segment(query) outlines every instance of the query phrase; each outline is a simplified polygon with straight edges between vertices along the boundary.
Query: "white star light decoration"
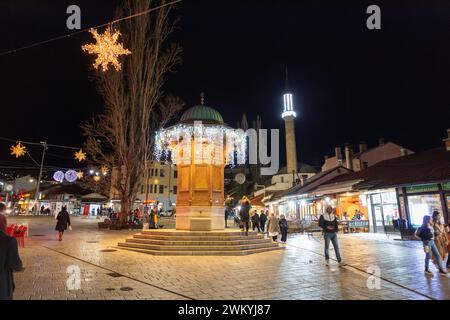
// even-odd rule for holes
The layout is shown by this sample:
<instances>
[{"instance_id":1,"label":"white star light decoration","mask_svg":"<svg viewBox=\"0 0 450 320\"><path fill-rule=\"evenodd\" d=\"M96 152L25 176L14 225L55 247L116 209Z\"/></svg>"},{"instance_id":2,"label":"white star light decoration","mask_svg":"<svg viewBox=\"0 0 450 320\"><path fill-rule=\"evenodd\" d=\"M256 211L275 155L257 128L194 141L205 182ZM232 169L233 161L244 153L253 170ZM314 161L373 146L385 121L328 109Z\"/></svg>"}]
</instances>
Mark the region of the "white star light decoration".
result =
<instances>
[{"instance_id":1,"label":"white star light decoration","mask_svg":"<svg viewBox=\"0 0 450 320\"><path fill-rule=\"evenodd\" d=\"M117 42L119 37L122 34L118 31L107 28L103 34L99 34L96 29L90 29L90 32L93 36L97 43L84 45L82 47L83 51L87 52L90 54L96 54L97 57L93 65L96 70L101 66L103 72L107 72L109 64L112 64L117 71L121 71L121 65L118 58L122 55L128 55L132 53L128 49L124 48L122 44Z\"/></svg>"}]
</instances>

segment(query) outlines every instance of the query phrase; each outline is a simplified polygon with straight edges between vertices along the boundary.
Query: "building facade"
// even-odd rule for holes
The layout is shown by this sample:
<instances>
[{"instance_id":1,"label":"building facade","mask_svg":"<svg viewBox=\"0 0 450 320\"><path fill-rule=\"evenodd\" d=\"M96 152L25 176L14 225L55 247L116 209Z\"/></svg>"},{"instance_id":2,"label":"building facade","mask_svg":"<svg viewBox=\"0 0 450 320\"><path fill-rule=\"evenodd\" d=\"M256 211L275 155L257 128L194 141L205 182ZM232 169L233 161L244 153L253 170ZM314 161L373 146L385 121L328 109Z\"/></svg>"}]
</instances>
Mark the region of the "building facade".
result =
<instances>
[{"instance_id":1,"label":"building facade","mask_svg":"<svg viewBox=\"0 0 450 320\"><path fill-rule=\"evenodd\" d=\"M142 209L146 205L155 209L166 211L174 210L177 198L178 178L178 172L176 166L167 162L150 162L148 166L148 172L142 172L141 180L136 197L134 207ZM118 192L114 187L114 182L117 178L117 170L113 169L111 180L112 178L110 197L111 201L114 203L114 211L120 211L120 206L118 202L120 198Z\"/></svg>"}]
</instances>

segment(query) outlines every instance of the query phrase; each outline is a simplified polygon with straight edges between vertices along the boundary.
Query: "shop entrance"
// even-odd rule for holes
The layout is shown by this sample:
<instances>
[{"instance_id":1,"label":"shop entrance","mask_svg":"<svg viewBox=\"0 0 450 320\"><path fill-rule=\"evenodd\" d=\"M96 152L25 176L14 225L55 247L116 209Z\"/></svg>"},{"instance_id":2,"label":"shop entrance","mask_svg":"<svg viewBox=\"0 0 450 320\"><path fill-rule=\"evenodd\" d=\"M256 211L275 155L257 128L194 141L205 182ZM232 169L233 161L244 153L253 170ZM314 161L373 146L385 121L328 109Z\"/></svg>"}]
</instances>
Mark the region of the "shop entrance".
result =
<instances>
[{"instance_id":1,"label":"shop entrance","mask_svg":"<svg viewBox=\"0 0 450 320\"><path fill-rule=\"evenodd\" d=\"M371 194L372 213L373 223L373 231L377 233L395 232L394 225L394 221L399 219L399 211L396 199L396 195L395 192L386 192L382 193Z\"/></svg>"}]
</instances>

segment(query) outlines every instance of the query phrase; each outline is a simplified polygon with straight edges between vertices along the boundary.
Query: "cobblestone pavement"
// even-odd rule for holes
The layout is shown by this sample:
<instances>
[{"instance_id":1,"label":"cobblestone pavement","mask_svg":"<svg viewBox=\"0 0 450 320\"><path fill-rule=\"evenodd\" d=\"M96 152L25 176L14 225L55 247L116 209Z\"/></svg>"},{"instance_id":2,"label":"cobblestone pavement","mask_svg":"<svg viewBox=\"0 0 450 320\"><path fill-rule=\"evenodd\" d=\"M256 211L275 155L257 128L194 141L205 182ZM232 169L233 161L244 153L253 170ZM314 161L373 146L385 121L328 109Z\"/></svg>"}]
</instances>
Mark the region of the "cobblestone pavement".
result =
<instances>
[{"instance_id":1,"label":"cobblestone pavement","mask_svg":"<svg viewBox=\"0 0 450 320\"><path fill-rule=\"evenodd\" d=\"M19 250L26 270L15 275L16 283L15 299L200 299L204 300L239 299L393 299L450 299L450 279L441 275L427 276L423 273L424 254L420 242L404 242L388 238L384 235L361 234L351 235L340 235L341 250L348 265L340 269L334 260L330 267L324 266L323 243L318 234L310 239L305 235L290 235L286 250L239 257L204 257L154 256L120 250L116 244L137 231L120 231L98 230L95 220L73 218L73 231L68 231L61 243L57 241L53 218L40 217L28 218L10 218L9 222L28 222L31 231L26 241L26 247ZM67 284L71 276L66 270L80 270L81 281L79 290L69 290ZM371 275L379 270L379 277Z\"/></svg>"}]
</instances>

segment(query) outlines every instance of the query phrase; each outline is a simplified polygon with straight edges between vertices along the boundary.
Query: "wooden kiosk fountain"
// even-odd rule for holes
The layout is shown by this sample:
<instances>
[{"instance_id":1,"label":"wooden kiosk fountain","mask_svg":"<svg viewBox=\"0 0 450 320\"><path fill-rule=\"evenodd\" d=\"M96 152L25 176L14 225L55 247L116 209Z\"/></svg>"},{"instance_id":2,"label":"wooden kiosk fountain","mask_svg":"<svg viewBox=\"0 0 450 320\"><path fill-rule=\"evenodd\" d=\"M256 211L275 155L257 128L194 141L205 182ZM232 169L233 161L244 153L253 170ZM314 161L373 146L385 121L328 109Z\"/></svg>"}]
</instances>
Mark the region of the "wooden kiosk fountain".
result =
<instances>
[{"instance_id":1,"label":"wooden kiosk fountain","mask_svg":"<svg viewBox=\"0 0 450 320\"><path fill-rule=\"evenodd\" d=\"M177 165L178 175L178 186L176 208L176 230L145 230L122 243L118 243L120 248L156 255L242 255L255 253L282 248L270 240L255 232L250 232L248 236L238 230L225 229L224 209L224 168L226 164L245 163L247 145L245 133L241 130L235 130L225 125L219 112L204 105L202 96L202 104L193 107L184 112L178 124L172 127L159 131L156 136L156 146L155 151L157 159L171 157L173 163Z\"/></svg>"}]
</instances>

